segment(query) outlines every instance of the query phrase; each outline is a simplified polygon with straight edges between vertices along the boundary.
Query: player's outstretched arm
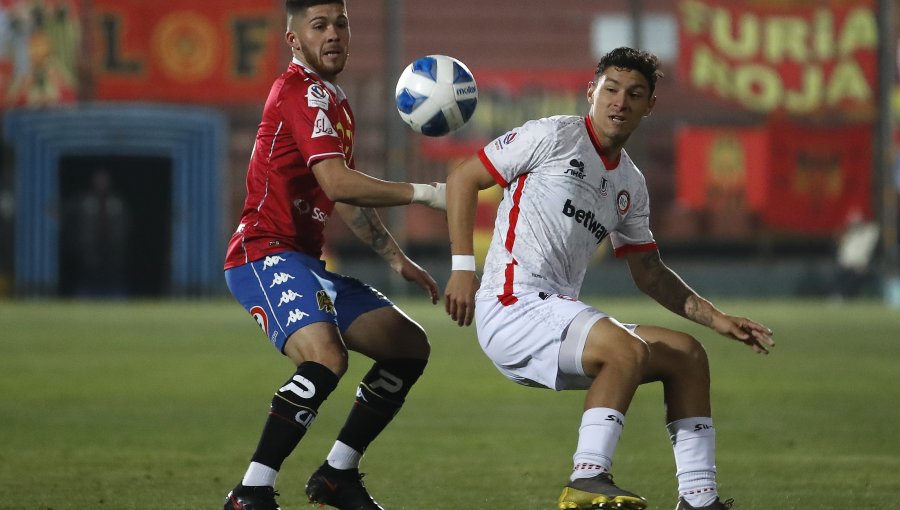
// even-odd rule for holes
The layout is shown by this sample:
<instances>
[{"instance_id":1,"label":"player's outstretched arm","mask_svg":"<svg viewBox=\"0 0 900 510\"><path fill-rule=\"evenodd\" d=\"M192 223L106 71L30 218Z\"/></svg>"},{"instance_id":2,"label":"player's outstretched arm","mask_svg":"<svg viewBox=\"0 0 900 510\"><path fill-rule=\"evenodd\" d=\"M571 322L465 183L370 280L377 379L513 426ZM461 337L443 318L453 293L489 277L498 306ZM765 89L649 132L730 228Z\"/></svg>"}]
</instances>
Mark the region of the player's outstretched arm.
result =
<instances>
[{"instance_id":1,"label":"player's outstretched arm","mask_svg":"<svg viewBox=\"0 0 900 510\"><path fill-rule=\"evenodd\" d=\"M446 210L445 190L443 183L419 184L387 181L375 178L349 168L341 157L336 157L317 161L311 168L320 186L331 201L363 207L380 207L399 206L417 203L441 210Z\"/></svg>"},{"instance_id":2,"label":"player's outstretched arm","mask_svg":"<svg viewBox=\"0 0 900 510\"><path fill-rule=\"evenodd\" d=\"M479 287L479 283L475 270L474 247L473 236L478 192L495 184L485 167L477 157L472 157L451 171L447 181L447 202L448 224L453 261L451 273L445 291L445 309L449 316L460 326L469 326L473 320L475 307L474 296Z\"/></svg>"},{"instance_id":3,"label":"player's outstretched arm","mask_svg":"<svg viewBox=\"0 0 900 510\"><path fill-rule=\"evenodd\" d=\"M343 203L335 203L335 209L343 220L355 235L388 262L392 269L406 280L417 284L427 292L433 304L437 303L439 299L439 293L436 282L427 271L407 257L390 233L386 228L375 210L370 208L363 208Z\"/></svg>"},{"instance_id":4,"label":"player's outstretched arm","mask_svg":"<svg viewBox=\"0 0 900 510\"><path fill-rule=\"evenodd\" d=\"M722 312L710 302L700 296L683 281L678 275L662 262L658 250L628 253L626 258L633 280L642 291L668 309L679 315L711 328L721 334L748 345L757 353L766 354L775 344L771 337L773 333L771 329L748 318L729 315Z\"/></svg>"}]
</instances>

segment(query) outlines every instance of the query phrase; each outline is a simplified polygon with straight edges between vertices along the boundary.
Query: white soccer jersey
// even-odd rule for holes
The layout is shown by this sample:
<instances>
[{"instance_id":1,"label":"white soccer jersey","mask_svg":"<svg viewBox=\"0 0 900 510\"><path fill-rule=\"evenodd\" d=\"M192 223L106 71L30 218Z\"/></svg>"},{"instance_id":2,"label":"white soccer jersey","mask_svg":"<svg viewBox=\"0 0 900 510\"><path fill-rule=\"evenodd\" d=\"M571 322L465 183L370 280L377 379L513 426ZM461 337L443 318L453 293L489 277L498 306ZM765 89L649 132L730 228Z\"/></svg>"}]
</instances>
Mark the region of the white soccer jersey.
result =
<instances>
[{"instance_id":1,"label":"white soccer jersey","mask_svg":"<svg viewBox=\"0 0 900 510\"><path fill-rule=\"evenodd\" d=\"M496 296L504 303L515 302L517 293L542 291L577 297L589 262L601 241L609 234L617 257L630 250L654 250L656 246L649 224L649 200L645 179L623 149L619 161L607 161L600 153L600 146L589 117L555 116L529 122L499 137L479 152L480 159L504 190L504 195L498 209L493 237L485 263L479 297Z\"/></svg>"}]
</instances>

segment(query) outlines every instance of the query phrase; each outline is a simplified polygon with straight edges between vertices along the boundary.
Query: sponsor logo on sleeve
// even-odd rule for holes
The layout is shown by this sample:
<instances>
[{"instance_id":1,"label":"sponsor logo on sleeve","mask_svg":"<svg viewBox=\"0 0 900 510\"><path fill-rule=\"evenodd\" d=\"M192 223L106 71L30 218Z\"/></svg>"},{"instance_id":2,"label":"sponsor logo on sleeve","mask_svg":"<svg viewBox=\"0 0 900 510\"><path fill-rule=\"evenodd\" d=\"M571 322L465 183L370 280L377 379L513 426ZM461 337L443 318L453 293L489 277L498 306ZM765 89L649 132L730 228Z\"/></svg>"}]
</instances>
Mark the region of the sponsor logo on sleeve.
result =
<instances>
[{"instance_id":1,"label":"sponsor logo on sleeve","mask_svg":"<svg viewBox=\"0 0 900 510\"><path fill-rule=\"evenodd\" d=\"M308 101L308 106L311 108L319 108L327 111L329 107L329 97L324 87L318 83L314 83L309 86L306 96Z\"/></svg>"},{"instance_id":2,"label":"sponsor logo on sleeve","mask_svg":"<svg viewBox=\"0 0 900 510\"><path fill-rule=\"evenodd\" d=\"M494 150L502 150L506 146L512 143L517 137L518 133L515 131L511 131L494 140Z\"/></svg>"},{"instance_id":3,"label":"sponsor logo on sleeve","mask_svg":"<svg viewBox=\"0 0 900 510\"><path fill-rule=\"evenodd\" d=\"M324 111L320 109L318 112L313 128L311 138L316 138L324 136L338 137L337 133Z\"/></svg>"}]
</instances>

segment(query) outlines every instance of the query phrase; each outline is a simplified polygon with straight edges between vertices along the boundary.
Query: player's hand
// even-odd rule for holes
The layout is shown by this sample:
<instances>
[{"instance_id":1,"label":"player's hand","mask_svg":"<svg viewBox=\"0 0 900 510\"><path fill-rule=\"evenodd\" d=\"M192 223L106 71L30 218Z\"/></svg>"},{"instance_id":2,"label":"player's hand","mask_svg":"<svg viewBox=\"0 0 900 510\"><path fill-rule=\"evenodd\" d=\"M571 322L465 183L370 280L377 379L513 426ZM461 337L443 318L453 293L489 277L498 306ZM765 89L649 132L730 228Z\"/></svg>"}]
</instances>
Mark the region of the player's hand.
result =
<instances>
[{"instance_id":1,"label":"player's hand","mask_svg":"<svg viewBox=\"0 0 900 510\"><path fill-rule=\"evenodd\" d=\"M731 316L723 313L721 316L717 317L712 326L716 331L725 336L732 338L749 346L756 352L762 354L768 354L770 349L776 345L772 338L773 332L771 329L748 318Z\"/></svg>"},{"instance_id":2,"label":"player's hand","mask_svg":"<svg viewBox=\"0 0 900 510\"><path fill-rule=\"evenodd\" d=\"M456 270L452 271L445 290L445 309L452 320L456 321L459 326L469 326L472 322L474 316L475 304L475 294L480 285L477 275L474 271L468 271Z\"/></svg>"},{"instance_id":3,"label":"player's hand","mask_svg":"<svg viewBox=\"0 0 900 510\"><path fill-rule=\"evenodd\" d=\"M391 267L406 280L417 284L428 292L433 304L437 304L439 300L439 290L436 282L429 273L406 256L402 256L392 263Z\"/></svg>"}]
</instances>

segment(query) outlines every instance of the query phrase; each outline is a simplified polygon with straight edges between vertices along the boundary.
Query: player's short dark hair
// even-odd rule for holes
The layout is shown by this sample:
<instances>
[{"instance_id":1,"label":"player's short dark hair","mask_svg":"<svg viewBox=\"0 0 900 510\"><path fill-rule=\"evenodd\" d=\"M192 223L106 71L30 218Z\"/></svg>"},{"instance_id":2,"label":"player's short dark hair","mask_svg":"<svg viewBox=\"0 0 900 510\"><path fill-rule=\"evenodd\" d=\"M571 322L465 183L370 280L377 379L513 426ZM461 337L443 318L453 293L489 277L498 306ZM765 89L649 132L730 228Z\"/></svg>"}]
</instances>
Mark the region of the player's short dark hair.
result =
<instances>
[{"instance_id":1,"label":"player's short dark hair","mask_svg":"<svg viewBox=\"0 0 900 510\"><path fill-rule=\"evenodd\" d=\"M599 79L600 75L609 67L614 67L635 70L641 73L646 79L650 88L650 95L653 95L658 78L665 76L659 69L660 63L659 59L655 54L627 47L621 47L614 49L602 56L597 66L595 74L595 80Z\"/></svg>"},{"instance_id":2,"label":"player's short dark hair","mask_svg":"<svg viewBox=\"0 0 900 510\"><path fill-rule=\"evenodd\" d=\"M295 15L301 13L310 7L318 5L333 4L338 4L345 5L344 0L285 0L285 9L288 14Z\"/></svg>"}]
</instances>

